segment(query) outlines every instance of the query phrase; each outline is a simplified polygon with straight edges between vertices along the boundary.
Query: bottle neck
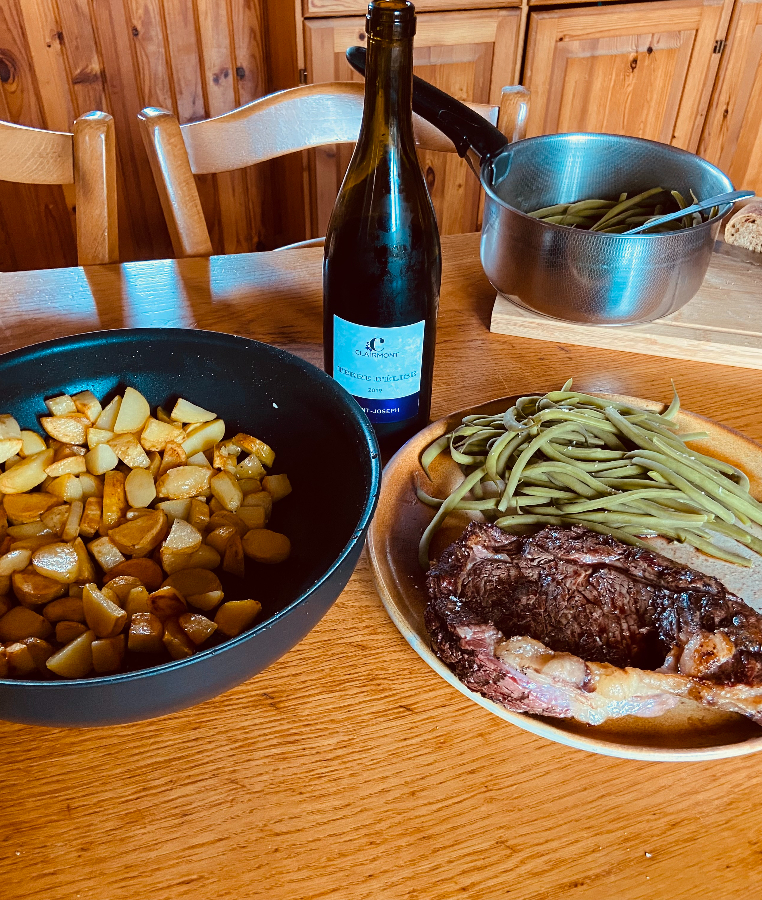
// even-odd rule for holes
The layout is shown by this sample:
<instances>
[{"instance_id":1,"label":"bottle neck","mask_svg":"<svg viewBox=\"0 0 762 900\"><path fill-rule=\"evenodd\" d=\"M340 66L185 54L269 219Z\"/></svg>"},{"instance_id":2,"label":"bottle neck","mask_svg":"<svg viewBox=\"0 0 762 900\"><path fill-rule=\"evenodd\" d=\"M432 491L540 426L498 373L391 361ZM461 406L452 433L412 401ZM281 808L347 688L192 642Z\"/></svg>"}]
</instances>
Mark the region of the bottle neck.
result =
<instances>
[{"instance_id":1,"label":"bottle neck","mask_svg":"<svg viewBox=\"0 0 762 900\"><path fill-rule=\"evenodd\" d=\"M413 46L413 37L394 40L380 38L370 35L368 39L368 48L366 62L364 112L358 144L361 146L369 142L407 148L413 151L415 147L412 124Z\"/></svg>"}]
</instances>

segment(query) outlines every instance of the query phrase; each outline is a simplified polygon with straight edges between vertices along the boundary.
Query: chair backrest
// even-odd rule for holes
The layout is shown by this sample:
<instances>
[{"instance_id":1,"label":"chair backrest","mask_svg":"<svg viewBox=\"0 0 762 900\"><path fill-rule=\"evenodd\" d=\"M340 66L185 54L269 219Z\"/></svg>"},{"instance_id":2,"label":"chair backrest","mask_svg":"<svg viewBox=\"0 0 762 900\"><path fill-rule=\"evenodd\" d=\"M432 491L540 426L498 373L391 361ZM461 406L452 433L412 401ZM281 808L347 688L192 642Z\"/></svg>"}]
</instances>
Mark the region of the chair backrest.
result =
<instances>
[{"instance_id":1,"label":"chair backrest","mask_svg":"<svg viewBox=\"0 0 762 900\"><path fill-rule=\"evenodd\" d=\"M356 82L337 82L301 86L266 96L215 118L181 125L170 111L148 107L139 114L141 129L175 252L178 257L207 256L213 252L194 176L234 170L293 152L334 143L354 143L358 137L363 111L364 85ZM467 104L494 124L513 141L525 135L529 92L523 87L503 88L500 105ZM454 144L436 128L416 115L414 120L415 142L425 150L455 152Z\"/></svg>"},{"instance_id":2,"label":"chair backrest","mask_svg":"<svg viewBox=\"0 0 762 900\"><path fill-rule=\"evenodd\" d=\"M75 195L78 261L80 265L104 264L118 261L118 236L116 202L116 163L114 125L112 117L105 112L93 111L75 120L73 133L53 132L0 121L0 180L20 183L74 185Z\"/></svg>"}]
</instances>

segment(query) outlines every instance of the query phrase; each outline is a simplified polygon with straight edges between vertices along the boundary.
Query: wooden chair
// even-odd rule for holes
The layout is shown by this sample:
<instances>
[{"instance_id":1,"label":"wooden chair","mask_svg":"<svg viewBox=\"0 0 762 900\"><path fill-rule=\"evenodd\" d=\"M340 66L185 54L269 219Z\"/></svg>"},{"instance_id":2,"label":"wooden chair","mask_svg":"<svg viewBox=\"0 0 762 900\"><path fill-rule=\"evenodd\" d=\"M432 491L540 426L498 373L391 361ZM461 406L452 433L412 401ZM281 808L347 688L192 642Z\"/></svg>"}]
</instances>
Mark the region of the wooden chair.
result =
<instances>
[{"instance_id":1,"label":"wooden chair","mask_svg":"<svg viewBox=\"0 0 762 900\"><path fill-rule=\"evenodd\" d=\"M164 109L146 108L139 115L143 138L177 257L210 256L213 251L194 176L234 170L293 152L333 143L352 143L357 140L363 111L364 85L356 82L337 82L302 86L272 94L217 117L181 126L174 114ZM467 104L494 124L513 141L525 135L529 92L521 87L505 87L499 106ZM414 121L416 143L424 149L455 152L455 146L438 129L416 115ZM299 246L320 243L322 239L303 242Z\"/></svg>"},{"instance_id":2,"label":"wooden chair","mask_svg":"<svg viewBox=\"0 0 762 900\"><path fill-rule=\"evenodd\" d=\"M118 262L118 234L116 204L116 165L114 123L112 117L104 112L94 111L80 117L74 122L73 134L43 130L0 121L0 180L18 183L74 185L75 197L78 263L82 266Z\"/></svg>"}]
</instances>

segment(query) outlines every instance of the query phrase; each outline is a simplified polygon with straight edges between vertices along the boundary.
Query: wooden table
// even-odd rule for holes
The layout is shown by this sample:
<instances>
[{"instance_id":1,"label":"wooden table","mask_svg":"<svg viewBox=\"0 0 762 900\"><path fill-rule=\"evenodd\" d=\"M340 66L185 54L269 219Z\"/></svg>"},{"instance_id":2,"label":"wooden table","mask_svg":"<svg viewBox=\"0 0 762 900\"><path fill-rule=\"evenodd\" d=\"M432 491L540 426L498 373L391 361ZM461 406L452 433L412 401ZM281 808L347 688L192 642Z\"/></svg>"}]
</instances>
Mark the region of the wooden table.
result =
<instances>
[{"instance_id":1,"label":"wooden table","mask_svg":"<svg viewBox=\"0 0 762 900\"><path fill-rule=\"evenodd\" d=\"M97 730L59 730L0 723L0 896L5 900L244 900L516 898L520 900L686 900L705 896L720 900L756 895L762 879L761 757L691 764L660 764L611 759L548 743L492 716L441 681L408 646L384 614L364 558L335 607L297 648L260 676L200 706L162 719ZM173 325L231 331L280 345L317 363L321 360L320 249L195 260L0 275L0 351L65 334L102 328ZM479 266L477 235L444 238L444 270L433 406L433 417L498 396L557 387L572 374L578 387L668 400L674 377L685 405L762 440L762 372L489 335L487 328L494 295Z\"/></svg>"}]
</instances>

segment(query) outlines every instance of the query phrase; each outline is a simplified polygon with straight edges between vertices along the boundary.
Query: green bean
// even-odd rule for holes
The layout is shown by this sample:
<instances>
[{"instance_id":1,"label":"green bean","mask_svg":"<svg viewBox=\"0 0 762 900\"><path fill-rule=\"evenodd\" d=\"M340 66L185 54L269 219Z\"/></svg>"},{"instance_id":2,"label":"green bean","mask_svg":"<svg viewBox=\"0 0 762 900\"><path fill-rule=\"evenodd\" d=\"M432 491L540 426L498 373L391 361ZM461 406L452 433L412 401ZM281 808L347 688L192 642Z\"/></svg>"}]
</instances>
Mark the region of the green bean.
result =
<instances>
[{"instance_id":1,"label":"green bean","mask_svg":"<svg viewBox=\"0 0 762 900\"><path fill-rule=\"evenodd\" d=\"M544 218L547 216L558 215L566 212L571 204L557 204L553 206L543 208L527 213L528 216L536 218Z\"/></svg>"},{"instance_id":2,"label":"green bean","mask_svg":"<svg viewBox=\"0 0 762 900\"><path fill-rule=\"evenodd\" d=\"M503 512L507 507L507 502L514 493L522 471L535 451L553 436L570 431L569 423L563 423L549 428L543 433L534 438L522 451L508 478L503 496L498 507Z\"/></svg>"},{"instance_id":3,"label":"green bean","mask_svg":"<svg viewBox=\"0 0 762 900\"><path fill-rule=\"evenodd\" d=\"M628 200L625 200L613 207L601 218L594 228L594 231L598 229L605 223L609 221L618 214L626 210L634 208L642 201L663 192L663 188L657 187L643 192Z\"/></svg>"},{"instance_id":4,"label":"green bean","mask_svg":"<svg viewBox=\"0 0 762 900\"><path fill-rule=\"evenodd\" d=\"M444 501L425 530L419 546L419 563L425 571L428 567L428 551L432 537L447 515L472 487L486 473L486 469L482 466L467 476L460 486L455 489Z\"/></svg>"},{"instance_id":5,"label":"green bean","mask_svg":"<svg viewBox=\"0 0 762 900\"><path fill-rule=\"evenodd\" d=\"M429 479L431 478L430 467L435 458L441 454L449 446L450 440L449 434L441 437L427 447L423 453L420 461L423 469Z\"/></svg>"},{"instance_id":6,"label":"green bean","mask_svg":"<svg viewBox=\"0 0 762 900\"><path fill-rule=\"evenodd\" d=\"M569 380L560 391L522 397L509 410L494 416L475 415L464 418L462 424L433 442L420 456L426 474L436 457L449 447L451 458L465 468L465 479L446 499L435 498L418 488L418 499L436 510L419 546L419 559L425 567L432 536L451 511L476 512L504 528L548 524L578 524L644 547L636 535L659 536L689 544L702 551L740 565L749 565L745 557L715 545L719 535L762 555L762 540L742 528L752 521L762 524L762 506L748 493L748 477L736 467L687 447L685 441L708 437L704 432L680 433L676 422L681 404L673 384L673 399L662 414L573 391Z\"/></svg>"}]
</instances>

